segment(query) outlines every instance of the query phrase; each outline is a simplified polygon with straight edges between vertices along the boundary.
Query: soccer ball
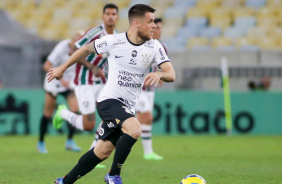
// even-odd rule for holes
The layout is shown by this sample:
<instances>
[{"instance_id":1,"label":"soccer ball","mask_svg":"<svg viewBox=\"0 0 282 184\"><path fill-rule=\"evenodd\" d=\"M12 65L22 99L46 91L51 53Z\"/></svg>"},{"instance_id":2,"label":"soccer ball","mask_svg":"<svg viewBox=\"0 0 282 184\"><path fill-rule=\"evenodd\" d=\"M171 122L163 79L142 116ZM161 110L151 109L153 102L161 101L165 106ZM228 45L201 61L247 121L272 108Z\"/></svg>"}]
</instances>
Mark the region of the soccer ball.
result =
<instances>
[{"instance_id":1,"label":"soccer ball","mask_svg":"<svg viewBox=\"0 0 282 184\"><path fill-rule=\"evenodd\" d=\"M207 183L204 178L203 178L200 176L196 174L192 174L190 175L189 175L182 179L181 183L179 184L207 184Z\"/></svg>"}]
</instances>

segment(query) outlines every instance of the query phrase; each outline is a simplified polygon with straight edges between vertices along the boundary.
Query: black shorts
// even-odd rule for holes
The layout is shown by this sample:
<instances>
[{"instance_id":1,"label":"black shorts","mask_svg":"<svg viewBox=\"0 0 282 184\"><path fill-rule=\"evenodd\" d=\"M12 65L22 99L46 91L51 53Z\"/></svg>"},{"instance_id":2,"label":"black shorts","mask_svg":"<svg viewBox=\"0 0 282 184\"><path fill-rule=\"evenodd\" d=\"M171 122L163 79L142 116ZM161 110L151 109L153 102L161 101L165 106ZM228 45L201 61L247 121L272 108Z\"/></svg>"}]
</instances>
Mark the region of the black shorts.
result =
<instances>
[{"instance_id":1,"label":"black shorts","mask_svg":"<svg viewBox=\"0 0 282 184\"><path fill-rule=\"evenodd\" d=\"M127 119L135 116L134 114L130 112L126 105L121 102L118 100L113 99L109 99L101 102L97 104L97 111L100 117L103 121L103 123L100 130L99 131L99 139L104 140L108 140L112 142L112 144L116 146L116 144L120 137L123 133L121 129L122 125L123 122Z\"/></svg>"}]
</instances>

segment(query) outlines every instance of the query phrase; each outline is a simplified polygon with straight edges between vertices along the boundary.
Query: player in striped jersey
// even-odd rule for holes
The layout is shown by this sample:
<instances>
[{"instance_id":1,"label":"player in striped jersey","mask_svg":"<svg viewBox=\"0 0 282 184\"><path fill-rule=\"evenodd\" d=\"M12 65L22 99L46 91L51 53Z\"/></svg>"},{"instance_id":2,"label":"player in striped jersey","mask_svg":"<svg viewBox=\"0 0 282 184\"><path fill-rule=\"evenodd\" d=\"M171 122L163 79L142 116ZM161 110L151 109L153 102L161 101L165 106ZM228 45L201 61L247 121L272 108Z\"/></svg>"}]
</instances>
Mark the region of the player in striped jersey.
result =
<instances>
[{"instance_id":1,"label":"player in striped jersey","mask_svg":"<svg viewBox=\"0 0 282 184\"><path fill-rule=\"evenodd\" d=\"M56 99L59 94L65 97L70 107L74 112L78 112L78 105L73 91L70 87L73 79L74 67L70 67L67 71L63 78L59 81L60 80L55 80L50 83L47 83L46 77L44 83L45 94L45 98L44 111L40 122L39 141L37 145L37 149L39 153L43 153L44 154L48 153L44 142L44 138L47 132L47 127L55 109L56 103ZM45 62L43 67L45 71L48 71L50 68L61 65L64 62L69 58L70 49L75 43L84 33L83 31L78 31L73 37L72 39L62 40L64 41L59 42L50 54ZM74 151L80 151L80 149L75 143L72 139L75 132L75 128L69 124L69 132L68 139L66 142L66 149Z\"/></svg>"},{"instance_id":2,"label":"player in striped jersey","mask_svg":"<svg viewBox=\"0 0 282 184\"><path fill-rule=\"evenodd\" d=\"M163 157L159 156L158 154L154 153L152 146L152 137L151 139L152 133L151 134L152 127L153 117L152 115L154 103L155 90L154 86L146 86L144 87L143 87L137 103L136 106L137 118L139 122L140 122L142 127L141 140L143 146L144 152L143 158L146 160L163 160ZM155 25L156 23L156 27L154 30L153 35L153 39L161 40L160 39L162 31L162 19L157 17L154 21ZM150 68L150 72L155 72L158 70L158 66L155 64ZM164 49L167 55L167 49L165 45L161 42L160 42L164 48ZM162 81L160 81L158 85L162 86Z\"/></svg>"},{"instance_id":3,"label":"player in striped jersey","mask_svg":"<svg viewBox=\"0 0 282 184\"><path fill-rule=\"evenodd\" d=\"M99 55L95 54L91 54L86 57L86 61L91 64L91 68L80 64L76 64L75 75L74 81L75 87L74 87L79 106L79 109L82 115L79 115L68 110L65 105L59 106L58 110L55 115L54 120L55 121L62 118L66 120L75 127L81 130L92 131L96 124L95 120L95 116L96 102L100 93L106 82L106 78L104 74L104 67L107 62L107 54ZM103 9L102 19L104 23L96 27L90 29L75 43L75 47L73 48L73 52L78 49L87 44L108 34L116 34L115 26L118 19L118 7L114 4L106 4ZM95 135L95 139L92 144L90 148L94 147L98 138L98 132L96 131Z\"/></svg>"}]
</instances>

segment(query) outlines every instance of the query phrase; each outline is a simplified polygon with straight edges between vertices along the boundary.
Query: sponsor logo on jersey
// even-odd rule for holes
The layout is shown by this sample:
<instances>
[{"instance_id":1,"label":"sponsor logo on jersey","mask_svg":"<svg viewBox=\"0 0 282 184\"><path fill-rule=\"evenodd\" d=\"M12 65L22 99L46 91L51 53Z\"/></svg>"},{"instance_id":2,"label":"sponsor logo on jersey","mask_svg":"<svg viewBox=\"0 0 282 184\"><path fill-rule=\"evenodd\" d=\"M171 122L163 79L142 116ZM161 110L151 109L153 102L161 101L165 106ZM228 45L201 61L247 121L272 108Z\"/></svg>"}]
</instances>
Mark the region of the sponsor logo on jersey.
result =
<instances>
[{"instance_id":1,"label":"sponsor logo on jersey","mask_svg":"<svg viewBox=\"0 0 282 184\"><path fill-rule=\"evenodd\" d=\"M106 125L110 128L114 127L114 124L111 122Z\"/></svg>"},{"instance_id":2,"label":"sponsor logo on jersey","mask_svg":"<svg viewBox=\"0 0 282 184\"><path fill-rule=\"evenodd\" d=\"M129 64L134 65L136 65L137 64L135 60L133 59L131 59L129 63Z\"/></svg>"},{"instance_id":3,"label":"sponsor logo on jersey","mask_svg":"<svg viewBox=\"0 0 282 184\"><path fill-rule=\"evenodd\" d=\"M113 45L118 45L125 44L127 42L125 41L121 41L119 38L116 43L113 43Z\"/></svg>"},{"instance_id":4,"label":"sponsor logo on jersey","mask_svg":"<svg viewBox=\"0 0 282 184\"><path fill-rule=\"evenodd\" d=\"M159 52L161 56L160 60L161 58L161 60L165 60L164 54L161 48L159 48Z\"/></svg>"},{"instance_id":5,"label":"sponsor logo on jersey","mask_svg":"<svg viewBox=\"0 0 282 184\"><path fill-rule=\"evenodd\" d=\"M146 56L142 55L143 59L141 62L144 66L148 66L150 63L150 59L151 55L146 54L144 55Z\"/></svg>"},{"instance_id":6,"label":"sponsor logo on jersey","mask_svg":"<svg viewBox=\"0 0 282 184\"><path fill-rule=\"evenodd\" d=\"M105 46L107 46L107 41L104 41L100 43L96 46L99 48L100 48L104 45Z\"/></svg>"},{"instance_id":7,"label":"sponsor logo on jersey","mask_svg":"<svg viewBox=\"0 0 282 184\"><path fill-rule=\"evenodd\" d=\"M121 107L125 109L125 113L126 112L130 114L133 114L129 109L128 107L124 106Z\"/></svg>"},{"instance_id":8,"label":"sponsor logo on jersey","mask_svg":"<svg viewBox=\"0 0 282 184\"><path fill-rule=\"evenodd\" d=\"M144 46L149 48L153 48L153 42L149 41L148 41L146 42L145 42Z\"/></svg>"},{"instance_id":9,"label":"sponsor logo on jersey","mask_svg":"<svg viewBox=\"0 0 282 184\"><path fill-rule=\"evenodd\" d=\"M99 135L101 136L104 135L104 129L101 127L99 131Z\"/></svg>"},{"instance_id":10,"label":"sponsor logo on jersey","mask_svg":"<svg viewBox=\"0 0 282 184\"><path fill-rule=\"evenodd\" d=\"M134 50L132 52L132 57L137 57L137 52L138 51Z\"/></svg>"}]
</instances>

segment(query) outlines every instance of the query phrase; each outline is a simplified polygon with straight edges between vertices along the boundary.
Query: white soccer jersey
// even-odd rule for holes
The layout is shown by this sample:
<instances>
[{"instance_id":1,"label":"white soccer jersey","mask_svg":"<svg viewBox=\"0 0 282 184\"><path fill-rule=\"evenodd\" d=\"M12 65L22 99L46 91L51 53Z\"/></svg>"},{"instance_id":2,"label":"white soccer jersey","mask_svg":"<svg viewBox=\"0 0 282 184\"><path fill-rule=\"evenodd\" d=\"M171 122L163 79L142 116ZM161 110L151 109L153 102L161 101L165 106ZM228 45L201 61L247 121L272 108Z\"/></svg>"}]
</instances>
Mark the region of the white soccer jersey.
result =
<instances>
[{"instance_id":1,"label":"white soccer jersey","mask_svg":"<svg viewBox=\"0 0 282 184\"><path fill-rule=\"evenodd\" d=\"M155 62L159 65L165 62L168 62L169 60L164 50L162 45L156 40L150 40L140 44L135 44L130 41L127 36L127 33L122 33L120 34L112 35L108 35L100 39L94 40L94 46L96 50L97 54L105 53L109 54L108 60L109 68L109 73L108 80L99 97L98 102L103 101L107 99L117 99L125 103L132 112L135 112L135 105L141 91L144 81L145 76L149 73L150 68L153 62Z\"/></svg>"},{"instance_id":2,"label":"white soccer jersey","mask_svg":"<svg viewBox=\"0 0 282 184\"><path fill-rule=\"evenodd\" d=\"M49 55L47 59L49 61L50 61L53 67L57 67L59 66L68 60L70 56L69 55L70 50L69 45L69 43L72 41L69 39L65 40L64 40L58 43ZM47 77L45 77L44 85L44 89L49 92L56 93L62 92L67 90L68 89L64 87L59 80L52 80L52 81L48 83L47 81ZM71 83L74 77L75 66L73 65L66 70L63 76L63 78Z\"/></svg>"}]
</instances>

